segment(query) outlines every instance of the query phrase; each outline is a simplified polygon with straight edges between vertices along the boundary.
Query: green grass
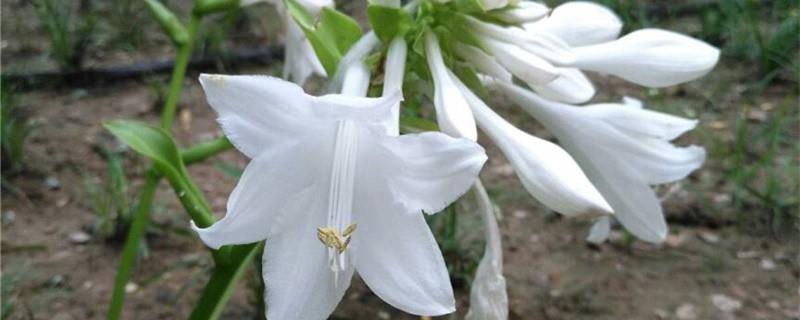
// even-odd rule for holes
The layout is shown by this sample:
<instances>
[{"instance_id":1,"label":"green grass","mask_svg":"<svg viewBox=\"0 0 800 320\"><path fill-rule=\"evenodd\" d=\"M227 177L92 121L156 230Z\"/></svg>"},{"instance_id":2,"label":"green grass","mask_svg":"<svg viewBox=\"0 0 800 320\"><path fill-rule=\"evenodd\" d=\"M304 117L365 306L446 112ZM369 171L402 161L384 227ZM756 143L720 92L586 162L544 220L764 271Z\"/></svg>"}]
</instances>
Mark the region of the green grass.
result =
<instances>
[{"instance_id":1,"label":"green grass","mask_svg":"<svg viewBox=\"0 0 800 320\"><path fill-rule=\"evenodd\" d=\"M92 2L87 0L77 1L79 8L73 8L74 1L50 0L35 0L39 22L50 40L50 55L63 70L72 70L80 67L85 53L89 45L96 26L96 17L92 7Z\"/></svg>"},{"instance_id":2,"label":"green grass","mask_svg":"<svg viewBox=\"0 0 800 320\"><path fill-rule=\"evenodd\" d=\"M107 167L105 178L102 182L96 182L88 177L84 178L84 187L89 206L95 215L95 219L92 228L93 233L105 239L122 239L127 232L130 223L133 206L128 191L128 183L123 166L123 157L121 152L115 152L101 147L100 151L105 158Z\"/></svg>"},{"instance_id":3,"label":"green grass","mask_svg":"<svg viewBox=\"0 0 800 320\"><path fill-rule=\"evenodd\" d=\"M25 144L28 138L35 128L26 115L18 107L16 103L14 94L7 85L3 85L0 91L0 130L2 145L2 152L0 156L2 159L2 170L4 178L8 176L20 172L24 167L24 158Z\"/></svg>"}]
</instances>

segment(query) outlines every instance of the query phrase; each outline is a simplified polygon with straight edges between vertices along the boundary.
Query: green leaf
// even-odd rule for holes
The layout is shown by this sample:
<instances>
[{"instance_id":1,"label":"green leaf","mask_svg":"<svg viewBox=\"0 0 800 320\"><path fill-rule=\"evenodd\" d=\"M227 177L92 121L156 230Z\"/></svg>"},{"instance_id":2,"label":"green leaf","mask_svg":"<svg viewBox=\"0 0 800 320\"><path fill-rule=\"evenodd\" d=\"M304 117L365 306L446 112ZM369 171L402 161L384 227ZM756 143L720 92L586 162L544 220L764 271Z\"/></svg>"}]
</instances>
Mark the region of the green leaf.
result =
<instances>
[{"instance_id":1,"label":"green leaf","mask_svg":"<svg viewBox=\"0 0 800 320\"><path fill-rule=\"evenodd\" d=\"M329 7L324 7L321 11L319 21L315 23L314 18L304 7L295 0L286 0L287 7L289 12L304 32L324 68L328 74L335 74L338 64L342 57L349 49L362 35L361 29L357 22L348 16Z\"/></svg>"},{"instance_id":2,"label":"green leaf","mask_svg":"<svg viewBox=\"0 0 800 320\"><path fill-rule=\"evenodd\" d=\"M400 131L404 133L417 133L431 131L438 131L439 129L438 125L434 122L429 120L417 117L409 116L402 116L400 119Z\"/></svg>"},{"instance_id":3,"label":"green leaf","mask_svg":"<svg viewBox=\"0 0 800 320\"><path fill-rule=\"evenodd\" d=\"M106 122L104 126L119 139L130 146L136 152L154 161L155 166L161 174L167 178L185 209L199 227L208 227L214 222L210 207L195 184L190 178L183 162L179 151L171 135L161 128L152 126L142 122L125 120Z\"/></svg>"},{"instance_id":4,"label":"green leaf","mask_svg":"<svg viewBox=\"0 0 800 320\"><path fill-rule=\"evenodd\" d=\"M176 45L182 45L189 41L189 35L183 25L174 13L167 8L160 2L157 0L145 0L146 5L164 31Z\"/></svg>"},{"instance_id":5,"label":"green leaf","mask_svg":"<svg viewBox=\"0 0 800 320\"><path fill-rule=\"evenodd\" d=\"M234 246L231 251L229 263L224 265L216 264L212 274L193 310L190 316L190 320L210 320L219 318L227 302L234 291L236 284L250 265L250 261L260 252L263 247L263 241L257 244L241 245Z\"/></svg>"},{"instance_id":6,"label":"green leaf","mask_svg":"<svg viewBox=\"0 0 800 320\"><path fill-rule=\"evenodd\" d=\"M322 39L328 44L337 48L342 55L346 53L354 43L358 41L362 35L361 28L355 20L345 14L338 11L330 7L323 7L320 18L320 22L317 26L317 31Z\"/></svg>"},{"instance_id":7,"label":"green leaf","mask_svg":"<svg viewBox=\"0 0 800 320\"><path fill-rule=\"evenodd\" d=\"M370 24L378 37L385 42L391 41L395 36L404 36L412 27L412 18L403 8L396 8L373 4L370 4L367 9L367 14Z\"/></svg>"},{"instance_id":8,"label":"green leaf","mask_svg":"<svg viewBox=\"0 0 800 320\"><path fill-rule=\"evenodd\" d=\"M158 127L151 126L143 122L126 120L119 120L105 123L104 127L121 140L137 152L151 159L160 165L174 168L182 166L182 161L177 146L167 132Z\"/></svg>"}]
</instances>

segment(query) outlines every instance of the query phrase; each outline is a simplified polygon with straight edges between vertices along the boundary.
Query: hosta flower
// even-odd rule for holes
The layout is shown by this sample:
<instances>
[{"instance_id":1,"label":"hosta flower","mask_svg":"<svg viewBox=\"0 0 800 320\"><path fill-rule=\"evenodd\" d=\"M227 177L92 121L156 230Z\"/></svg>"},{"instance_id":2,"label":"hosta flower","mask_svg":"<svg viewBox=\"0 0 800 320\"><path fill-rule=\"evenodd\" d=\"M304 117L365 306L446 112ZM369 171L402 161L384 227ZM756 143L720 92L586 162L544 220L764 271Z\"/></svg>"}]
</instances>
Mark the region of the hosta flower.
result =
<instances>
[{"instance_id":1,"label":"hosta flower","mask_svg":"<svg viewBox=\"0 0 800 320\"><path fill-rule=\"evenodd\" d=\"M285 22L286 31L284 45L284 64L283 77L289 80L302 85L313 73L322 76L328 76L325 71L314 50L299 25L290 16L285 5L284 0L245 0L241 2L242 7L260 2L266 2L275 6ZM322 8L328 6L332 7L334 4L333 0L297 0L297 2L313 15L318 15Z\"/></svg>"},{"instance_id":2,"label":"hosta flower","mask_svg":"<svg viewBox=\"0 0 800 320\"><path fill-rule=\"evenodd\" d=\"M518 86L498 81L496 85L511 99L536 118L558 137L564 148L568 150L613 209L614 215L628 230L641 239L652 242L662 242L667 234L667 228L659 200L650 186L672 182L682 179L701 165L705 158L705 151L698 146L678 147L668 142L697 126L697 121L643 109L639 100L628 98L621 104L597 104L581 107L567 105L542 98L532 92ZM607 228L599 224L598 228Z\"/></svg>"},{"instance_id":3,"label":"hosta flower","mask_svg":"<svg viewBox=\"0 0 800 320\"><path fill-rule=\"evenodd\" d=\"M437 94L456 84L459 94L449 92L450 99L434 99L440 124L444 131L459 131L447 128L471 128L473 117L478 126L500 149L512 165L526 190L546 206L567 216L594 215L595 223L587 240L600 243L607 237L612 217L641 239L652 242L662 242L668 230L660 204L650 186L681 180L702 164L705 154L699 146L677 147L668 142L696 126L696 121L642 109L639 102L628 98L621 104L598 104L581 107L573 105L591 100L596 90L583 71L591 71L616 76L645 86L662 87L693 80L709 72L718 61L719 51L704 42L669 31L654 29L639 30L618 38L623 23L611 11L599 5L585 2L570 2L558 6L548 15L541 4L522 1L517 5L489 11L481 15L461 14L461 21L473 37L469 42L459 42L466 37L452 37L448 46L456 64L468 65L478 72L478 77L497 87L536 118L557 137L561 146L521 131L496 114L442 63L430 63L442 54L430 49L426 51ZM432 43L435 37L426 36L426 48L438 48ZM458 111L464 100L470 111ZM512 26L496 24L494 19L502 20ZM515 85L513 78L521 80L526 86Z\"/></svg>"},{"instance_id":4,"label":"hosta flower","mask_svg":"<svg viewBox=\"0 0 800 320\"><path fill-rule=\"evenodd\" d=\"M317 97L306 95L298 85L266 76L235 76L201 75L201 83L225 133L239 150L252 159L229 198L226 216L208 228L196 229L203 241L211 248L266 240L263 261L268 319L323 319L329 316L342 297L356 271L371 289L386 302L406 312L421 315L440 315L454 311L454 297L443 258L421 212L436 213L464 193L474 181L486 157L481 147L466 139L456 139L440 133L430 133L396 136L387 133L386 123L397 120L391 110L402 99L399 91L388 92L381 98L367 98L336 94ZM364 88L364 70L349 71L342 86L356 94Z\"/></svg>"},{"instance_id":5,"label":"hosta flower","mask_svg":"<svg viewBox=\"0 0 800 320\"><path fill-rule=\"evenodd\" d=\"M665 87L692 80L704 75L713 68L719 58L719 51L706 43L677 33L658 29L644 29L636 31L617 39L623 23L608 8L588 2L568 2L555 8L549 16L533 14L517 26L504 27L470 16L465 17L466 22L488 50L510 73L522 80L532 89L548 99L571 103L582 103L592 99L596 90L582 71L590 71L616 76L635 83L651 87ZM510 9L504 9L492 14L499 18ZM538 7L542 5L537 4L524 6Z\"/></svg>"}]
</instances>

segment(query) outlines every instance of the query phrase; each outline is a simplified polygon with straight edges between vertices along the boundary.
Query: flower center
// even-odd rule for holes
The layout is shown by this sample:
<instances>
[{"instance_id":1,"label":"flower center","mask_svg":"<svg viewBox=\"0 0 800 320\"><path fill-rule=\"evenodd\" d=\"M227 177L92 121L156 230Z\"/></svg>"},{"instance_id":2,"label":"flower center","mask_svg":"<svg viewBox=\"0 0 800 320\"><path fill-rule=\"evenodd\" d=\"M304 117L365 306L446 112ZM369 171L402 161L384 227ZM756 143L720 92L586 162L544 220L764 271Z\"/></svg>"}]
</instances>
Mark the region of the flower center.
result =
<instances>
[{"instance_id":1,"label":"flower center","mask_svg":"<svg viewBox=\"0 0 800 320\"><path fill-rule=\"evenodd\" d=\"M327 226L317 228L317 235L322 244L328 248L328 258L331 269L336 275L346 269L346 252L352 236L358 226L352 223L352 216L354 181L358 142L356 125L350 120L342 120L337 123L328 202L328 219Z\"/></svg>"}]
</instances>

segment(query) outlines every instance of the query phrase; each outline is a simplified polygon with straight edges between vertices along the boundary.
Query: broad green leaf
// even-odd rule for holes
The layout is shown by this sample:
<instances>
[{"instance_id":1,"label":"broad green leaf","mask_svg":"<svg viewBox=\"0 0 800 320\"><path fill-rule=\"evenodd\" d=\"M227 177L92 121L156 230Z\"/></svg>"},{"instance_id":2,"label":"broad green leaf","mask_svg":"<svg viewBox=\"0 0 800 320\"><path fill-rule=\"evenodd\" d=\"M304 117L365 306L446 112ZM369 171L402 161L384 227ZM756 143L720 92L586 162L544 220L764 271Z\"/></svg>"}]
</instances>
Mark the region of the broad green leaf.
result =
<instances>
[{"instance_id":1,"label":"broad green leaf","mask_svg":"<svg viewBox=\"0 0 800 320\"><path fill-rule=\"evenodd\" d=\"M305 34L313 48L318 58L328 74L335 74L338 64L342 57L349 49L361 36L361 29L357 22L348 16L329 7L325 7L321 10L319 22L315 22L314 17L300 4L295 0L285 0L289 12L301 28Z\"/></svg>"},{"instance_id":2,"label":"broad green leaf","mask_svg":"<svg viewBox=\"0 0 800 320\"><path fill-rule=\"evenodd\" d=\"M417 117L407 116L402 116L400 119L400 131L404 133L417 133L429 131L438 131L439 129L438 125L434 122L429 120Z\"/></svg>"},{"instance_id":3,"label":"broad green leaf","mask_svg":"<svg viewBox=\"0 0 800 320\"><path fill-rule=\"evenodd\" d=\"M322 39L336 47L341 55L344 55L354 43L358 41L362 35L361 28L355 20L348 16L330 7L323 7L321 12L319 25L317 25L317 31Z\"/></svg>"},{"instance_id":4,"label":"broad green leaf","mask_svg":"<svg viewBox=\"0 0 800 320\"><path fill-rule=\"evenodd\" d=\"M138 121L120 120L105 123L104 127L121 140L137 152L156 162L162 166L167 166L173 168L178 168L183 166L179 151L175 143L168 133L161 128L152 126Z\"/></svg>"},{"instance_id":5,"label":"broad green leaf","mask_svg":"<svg viewBox=\"0 0 800 320\"><path fill-rule=\"evenodd\" d=\"M104 123L105 127L118 138L127 144L135 151L154 161L155 167L167 178L185 209L199 227L206 227L211 225L215 220L211 214L211 209L199 190L189 176L181 157L180 153L171 135L161 128L152 126L142 122L122 120Z\"/></svg>"},{"instance_id":6,"label":"broad green leaf","mask_svg":"<svg viewBox=\"0 0 800 320\"><path fill-rule=\"evenodd\" d=\"M403 8L396 8L373 4L370 4L367 9L367 14L370 24L378 37L383 41L387 42L399 35L402 36L412 27L412 18Z\"/></svg>"}]
</instances>

